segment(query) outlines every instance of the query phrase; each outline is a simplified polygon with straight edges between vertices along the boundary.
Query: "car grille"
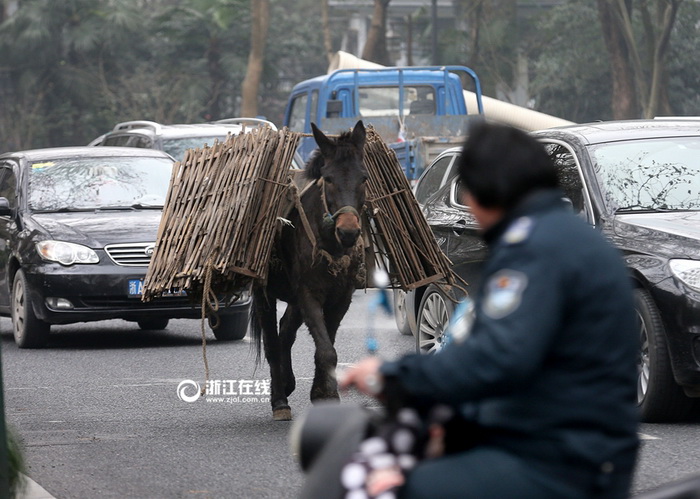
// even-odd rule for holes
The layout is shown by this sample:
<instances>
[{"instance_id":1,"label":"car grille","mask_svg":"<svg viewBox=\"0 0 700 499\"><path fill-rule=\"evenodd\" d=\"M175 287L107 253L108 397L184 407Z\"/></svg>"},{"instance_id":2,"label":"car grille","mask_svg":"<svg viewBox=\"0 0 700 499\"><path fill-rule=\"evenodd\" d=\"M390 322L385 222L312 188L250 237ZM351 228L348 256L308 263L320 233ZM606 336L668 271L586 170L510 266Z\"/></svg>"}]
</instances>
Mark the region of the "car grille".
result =
<instances>
[{"instance_id":1,"label":"car grille","mask_svg":"<svg viewBox=\"0 0 700 499\"><path fill-rule=\"evenodd\" d=\"M105 251L114 263L121 266L130 266L141 267L148 266L152 256L155 245L154 243L129 243L125 244L115 244L105 246Z\"/></svg>"}]
</instances>

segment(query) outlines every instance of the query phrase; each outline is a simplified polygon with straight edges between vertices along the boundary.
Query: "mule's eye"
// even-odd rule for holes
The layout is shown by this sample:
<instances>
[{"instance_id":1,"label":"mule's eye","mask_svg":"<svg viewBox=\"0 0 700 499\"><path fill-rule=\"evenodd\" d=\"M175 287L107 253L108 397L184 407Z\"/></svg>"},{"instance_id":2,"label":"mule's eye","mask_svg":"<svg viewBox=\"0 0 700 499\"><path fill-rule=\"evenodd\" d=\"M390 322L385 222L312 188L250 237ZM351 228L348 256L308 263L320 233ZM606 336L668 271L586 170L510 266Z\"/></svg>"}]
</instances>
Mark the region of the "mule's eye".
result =
<instances>
[{"instance_id":1,"label":"mule's eye","mask_svg":"<svg viewBox=\"0 0 700 499\"><path fill-rule=\"evenodd\" d=\"M323 178L324 182L332 184L334 183L334 178L331 176L324 176Z\"/></svg>"}]
</instances>

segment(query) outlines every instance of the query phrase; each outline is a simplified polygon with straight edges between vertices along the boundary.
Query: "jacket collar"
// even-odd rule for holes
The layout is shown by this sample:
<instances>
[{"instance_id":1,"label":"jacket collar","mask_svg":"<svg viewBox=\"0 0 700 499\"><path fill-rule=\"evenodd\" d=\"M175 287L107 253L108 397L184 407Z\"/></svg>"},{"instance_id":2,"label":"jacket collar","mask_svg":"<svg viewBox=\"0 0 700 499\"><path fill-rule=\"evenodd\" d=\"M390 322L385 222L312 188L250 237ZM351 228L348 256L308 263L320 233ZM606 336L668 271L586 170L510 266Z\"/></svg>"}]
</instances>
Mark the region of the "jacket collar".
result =
<instances>
[{"instance_id":1,"label":"jacket collar","mask_svg":"<svg viewBox=\"0 0 700 499\"><path fill-rule=\"evenodd\" d=\"M567 205L563 199L563 194L561 190L557 189L545 189L536 191L528 195L523 199L512 209L504 215L502 219L484 232L483 237L485 241L489 246L493 246L497 242L513 221L521 217L552 209L565 209Z\"/></svg>"}]
</instances>

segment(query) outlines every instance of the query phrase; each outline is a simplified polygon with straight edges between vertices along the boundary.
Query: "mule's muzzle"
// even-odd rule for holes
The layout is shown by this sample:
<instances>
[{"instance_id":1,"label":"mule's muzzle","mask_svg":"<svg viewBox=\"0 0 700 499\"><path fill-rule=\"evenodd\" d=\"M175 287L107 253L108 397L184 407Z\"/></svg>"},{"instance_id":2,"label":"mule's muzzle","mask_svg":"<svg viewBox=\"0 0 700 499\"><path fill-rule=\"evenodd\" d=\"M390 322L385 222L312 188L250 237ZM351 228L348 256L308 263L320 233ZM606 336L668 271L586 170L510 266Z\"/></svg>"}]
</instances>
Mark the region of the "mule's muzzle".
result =
<instances>
[{"instance_id":1,"label":"mule's muzzle","mask_svg":"<svg viewBox=\"0 0 700 499\"><path fill-rule=\"evenodd\" d=\"M339 242L346 248L350 248L354 246L360 234L360 229L351 231L338 229L336 232Z\"/></svg>"},{"instance_id":2,"label":"mule's muzzle","mask_svg":"<svg viewBox=\"0 0 700 499\"><path fill-rule=\"evenodd\" d=\"M335 230L337 239L341 245L347 248L354 246L360 234L361 230L360 220L358 212L352 209L338 214L335 221Z\"/></svg>"}]
</instances>

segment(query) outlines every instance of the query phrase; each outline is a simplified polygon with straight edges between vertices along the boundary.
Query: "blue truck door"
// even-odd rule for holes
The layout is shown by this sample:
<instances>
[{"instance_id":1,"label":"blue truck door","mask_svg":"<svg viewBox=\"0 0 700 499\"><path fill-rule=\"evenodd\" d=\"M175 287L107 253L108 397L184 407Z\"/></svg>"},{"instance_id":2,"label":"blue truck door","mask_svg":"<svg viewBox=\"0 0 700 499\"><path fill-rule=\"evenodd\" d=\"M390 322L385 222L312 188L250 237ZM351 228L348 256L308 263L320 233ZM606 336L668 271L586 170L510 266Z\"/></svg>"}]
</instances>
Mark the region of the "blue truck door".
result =
<instances>
[{"instance_id":1,"label":"blue truck door","mask_svg":"<svg viewBox=\"0 0 700 499\"><path fill-rule=\"evenodd\" d=\"M287 125L291 131L303 133L311 133L310 122L316 122L316 116L318 112L318 89L312 89L312 90L299 93L293 96L286 114L286 119ZM310 154L316 147L315 140L311 137L305 137L301 139L300 144L297 150L302 157L304 161L307 161Z\"/></svg>"}]
</instances>

